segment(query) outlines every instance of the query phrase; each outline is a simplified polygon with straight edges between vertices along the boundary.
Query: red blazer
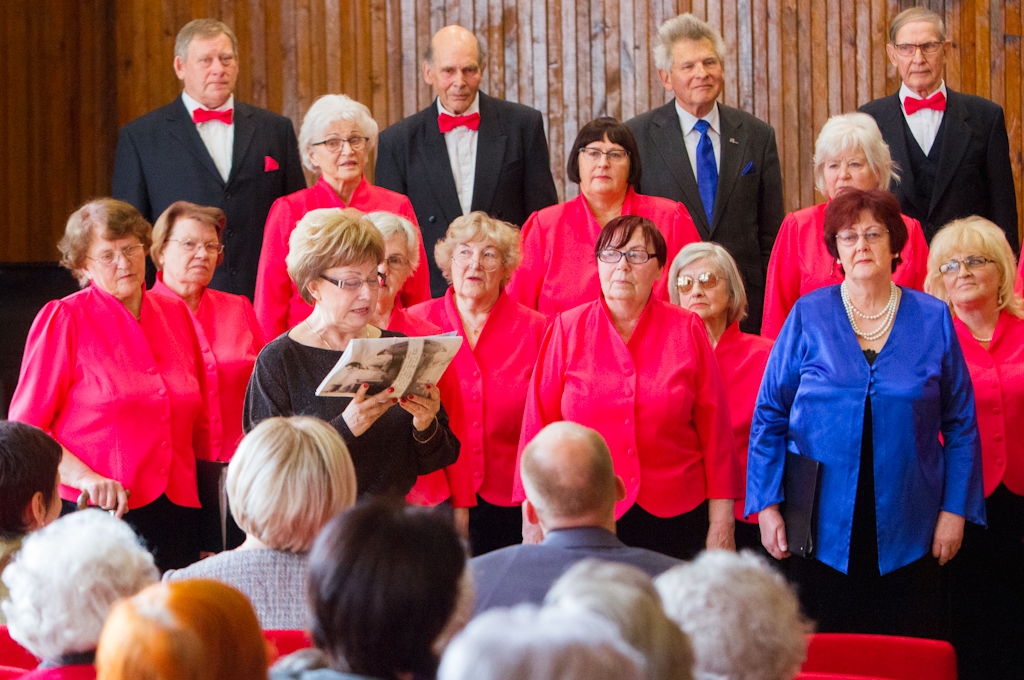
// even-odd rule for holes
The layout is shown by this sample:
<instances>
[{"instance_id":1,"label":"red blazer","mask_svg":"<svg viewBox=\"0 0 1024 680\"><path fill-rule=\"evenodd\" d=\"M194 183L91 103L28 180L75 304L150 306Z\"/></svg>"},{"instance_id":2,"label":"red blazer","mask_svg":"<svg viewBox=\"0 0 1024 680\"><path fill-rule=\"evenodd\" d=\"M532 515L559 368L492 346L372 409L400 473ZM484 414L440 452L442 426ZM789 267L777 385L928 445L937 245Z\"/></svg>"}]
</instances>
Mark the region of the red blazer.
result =
<instances>
[{"instance_id":1,"label":"red blazer","mask_svg":"<svg viewBox=\"0 0 1024 680\"><path fill-rule=\"evenodd\" d=\"M506 288L507 294L515 301L548 317L599 298L601 293L594 250L601 229L582 195L575 199L534 212L523 227L523 260ZM667 243L667 259L662 276L655 285L655 298L668 300L666 284L669 266L681 247L701 239L684 205L664 198L640 195L629 188L621 212L650 218L661 231Z\"/></svg>"},{"instance_id":2,"label":"red blazer","mask_svg":"<svg viewBox=\"0 0 1024 680\"><path fill-rule=\"evenodd\" d=\"M714 350L726 389L734 442L742 479L746 479L747 456L752 418L756 399L773 343L770 339L740 331L738 321L728 327L720 339ZM757 524L757 514L744 518L744 500L739 498L735 505L735 519Z\"/></svg>"},{"instance_id":3,"label":"red blazer","mask_svg":"<svg viewBox=\"0 0 1024 680\"><path fill-rule=\"evenodd\" d=\"M623 478L628 496L615 507L617 519L635 503L657 517L671 517L690 511L708 498L742 498L745 488L734 446L726 390L701 318L674 305L650 299L627 345L617 333L602 298L557 315L545 335L538 362L530 382L518 452L547 424L561 420L573 421L597 430L607 440L617 474ZM513 502L525 500L517 462Z\"/></svg>"},{"instance_id":4,"label":"red blazer","mask_svg":"<svg viewBox=\"0 0 1024 680\"><path fill-rule=\"evenodd\" d=\"M424 336L440 334L444 332L437 325L413 315L410 311L402 307L400 300L396 299L387 330L399 332L409 336Z\"/></svg>"},{"instance_id":5,"label":"red blazer","mask_svg":"<svg viewBox=\"0 0 1024 680\"><path fill-rule=\"evenodd\" d=\"M824 242L824 221L827 202L788 214L781 225L769 262L761 335L773 339L777 337L791 309L799 297L813 290L842 282L843 278L839 266L829 254ZM893 275L893 281L898 285L923 291L927 273L928 247L918 220L903 215L908 232L908 240L901 253L902 261Z\"/></svg>"},{"instance_id":6,"label":"red blazer","mask_svg":"<svg viewBox=\"0 0 1024 680\"><path fill-rule=\"evenodd\" d=\"M196 312L191 317L205 363L205 376L207 413L210 429L210 441L209 460L230 461L242 437L242 411L245 394L257 356L266 343L251 302L244 296L227 293L207 288L204 292ZM162 282L162 273L157 273L157 280L150 292L175 299L181 298Z\"/></svg>"},{"instance_id":7,"label":"red blazer","mask_svg":"<svg viewBox=\"0 0 1024 680\"><path fill-rule=\"evenodd\" d=\"M457 332L464 342L451 365L459 385L455 399L446 402L451 428L462 444L459 460L446 469L453 505L460 507L475 506L477 493L490 504L508 507L519 504L513 498L513 481L529 379L538 357L547 319L541 314L516 303L502 291L490 313L475 347L471 349L455 304L453 289L449 288L445 296L415 306L409 311L436 324L445 332Z\"/></svg>"},{"instance_id":8,"label":"red blazer","mask_svg":"<svg viewBox=\"0 0 1024 680\"><path fill-rule=\"evenodd\" d=\"M195 467L195 457L209 458L209 432L205 417L203 357L186 303L145 292L138 321L118 299L94 286L90 287L44 306L35 319L28 336L18 384L10 407L9 418L41 427L98 474L121 482L131 493L129 508L143 507L165 493L174 504L199 508ZM61 498L75 502L80 491L61 485Z\"/></svg>"},{"instance_id":9,"label":"red blazer","mask_svg":"<svg viewBox=\"0 0 1024 680\"><path fill-rule=\"evenodd\" d=\"M1002 311L987 351L974 337L960 319L953 320L973 384L979 433L981 437L984 489L987 498L1001 482L1016 495L1024 495L1024 438L1010 431L1024 422L1024 320Z\"/></svg>"},{"instance_id":10,"label":"red blazer","mask_svg":"<svg viewBox=\"0 0 1024 680\"><path fill-rule=\"evenodd\" d=\"M364 178L354 192L349 204L345 205L322 176L313 186L277 199L271 207L265 227L257 277L255 296L255 309L266 338L274 339L308 317L313 308L302 299L287 272L286 259L289 249L289 238L299 220L310 210L322 208L355 208L365 212L386 211L399 215L417 224L415 214L407 197L370 184ZM420 234L420 264L398 294L407 306L430 298L428 263Z\"/></svg>"},{"instance_id":11,"label":"red blazer","mask_svg":"<svg viewBox=\"0 0 1024 680\"><path fill-rule=\"evenodd\" d=\"M1017 295L1021 295L1024 294L1024 258L1021 258L1018 268L1017 277L1015 283L1014 290Z\"/></svg>"}]
</instances>

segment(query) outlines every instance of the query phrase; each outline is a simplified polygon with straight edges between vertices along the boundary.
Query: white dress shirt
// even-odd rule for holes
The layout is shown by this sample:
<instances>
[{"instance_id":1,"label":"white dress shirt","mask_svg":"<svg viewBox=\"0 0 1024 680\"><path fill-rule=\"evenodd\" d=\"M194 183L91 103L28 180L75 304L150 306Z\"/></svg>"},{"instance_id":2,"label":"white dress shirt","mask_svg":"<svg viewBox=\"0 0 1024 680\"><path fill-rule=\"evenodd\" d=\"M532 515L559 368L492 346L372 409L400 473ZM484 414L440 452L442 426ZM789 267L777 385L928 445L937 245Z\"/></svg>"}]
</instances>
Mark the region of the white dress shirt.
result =
<instances>
[{"instance_id":1,"label":"white dress shirt","mask_svg":"<svg viewBox=\"0 0 1024 680\"><path fill-rule=\"evenodd\" d=\"M904 99L908 96L915 99L921 98L904 84L902 84L898 94L902 111L908 126L923 152L928 155L932 147L943 118L944 112L931 109L921 109L910 115L907 114L904 104ZM942 93L944 97L948 97L944 81L942 81L937 91ZM929 96L935 95L933 91Z\"/></svg>"},{"instance_id":2,"label":"white dress shirt","mask_svg":"<svg viewBox=\"0 0 1024 680\"><path fill-rule=\"evenodd\" d=\"M213 120L195 125L223 180L227 183L232 167L234 130L234 121L230 126L218 120ZM186 93L182 92L182 99L191 120L195 109L204 107ZM233 94L223 105L211 110L224 111L233 108Z\"/></svg>"},{"instance_id":3,"label":"white dress shirt","mask_svg":"<svg viewBox=\"0 0 1024 680\"><path fill-rule=\"evenodd\" d=\"M475 167L477 158L478 136L478 130L471 130L467 127L460 126L444 134L451 168L463 214L468 214L471 210L475 179ZM473 102L462 115L468 115L479 112L479 92ZM438 98L437 103L439 113L455 116L452 112L446 110Z\"/></svg>"},{"instance_id":4,"label":"white dress shirt","mask_svg":"<svg viewBox=\"0 0 1024 680\"><path fill-rule=\"evenodd\" d=\"M675 104L689 160L694 177L697 178L697 150L701 137L701 133L693 128L699 119L683 109L676 100ZM704 118L709 124L708 134L711 139L713 147L716 167L720 169L721 159L721 133L719 108L717 102Z\"/></svg>"}]
</instances>

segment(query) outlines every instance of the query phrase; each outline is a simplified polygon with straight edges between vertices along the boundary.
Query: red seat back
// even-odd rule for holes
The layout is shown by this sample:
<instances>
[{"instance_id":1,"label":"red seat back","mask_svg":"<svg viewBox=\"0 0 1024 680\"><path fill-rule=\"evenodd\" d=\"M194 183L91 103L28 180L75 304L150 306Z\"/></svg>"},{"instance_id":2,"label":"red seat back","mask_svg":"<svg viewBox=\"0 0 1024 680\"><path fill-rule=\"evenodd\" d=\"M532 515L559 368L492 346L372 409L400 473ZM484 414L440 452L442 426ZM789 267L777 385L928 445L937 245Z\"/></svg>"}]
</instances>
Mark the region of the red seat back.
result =
<instances>
[{"instance_id":1,"label":"red seat back","mask_svg":"<svg viewBox=\"0 0 1024 680\"><path fill-rule=\"evenodd\" d=\"M285 656L299 650L313 647L310 635L306 631L300 630L264 630L264 637L273 648L270 654L273 660L281 656Z\"/></svg>"},{"instance_id":2,"label":"red seat back","mask_svg":"<svg viewBox=\"0 0 1024 680\"><path fill-rule=\"evenodd\" d=\"M878 635L821 633L810 636L807 659L802 668L804 673L837 673L879 677L891 680L957 680L956 656L952 644L942 641L916 638Z\"/></svg>"},{"instance_id":3,"label":"red seat back","mask_svg":"<svg viewBox=\"0 0 1024 680\"><path fill-rule=\"evenodd\" d=\"M0 626L0 665L28 669L34 669L39 665L39 661L30 653L18 643L11 638L7 626Z\"/></svg>"},{"instance_id":4,"label":"red seat back","mask_svg":"<svg viewBox=\"0 0 1024 680\"><path fill-rule=\"evenodd\" d=\"M854 675L846 674L832 673L800 672L795 676L794 680L888 680L885 678L879 678L875 676Z\"/></svg>"},{"instance_id":5,"label":"red seat back","mask_svg":"<svg viewBox=\"0 0 1024 680\"><path fill-rule=\"evenodd\" d=\"M6 666L0 666L0 680L8 680L21 677L30 671L26 669L18 667Z\"/></svg>"}]
</instances>

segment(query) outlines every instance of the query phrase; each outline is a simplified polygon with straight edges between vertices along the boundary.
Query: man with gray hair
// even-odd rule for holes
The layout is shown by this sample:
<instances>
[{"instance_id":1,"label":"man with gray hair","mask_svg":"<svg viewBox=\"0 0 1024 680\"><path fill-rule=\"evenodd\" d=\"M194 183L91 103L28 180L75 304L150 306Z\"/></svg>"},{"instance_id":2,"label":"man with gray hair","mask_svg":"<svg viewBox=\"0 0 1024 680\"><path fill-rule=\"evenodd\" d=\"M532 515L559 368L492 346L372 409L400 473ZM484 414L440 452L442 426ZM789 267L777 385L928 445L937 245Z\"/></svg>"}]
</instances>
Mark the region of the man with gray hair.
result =
<instances>
[{"instance_id":1,"label":"man with gray hair","mask_svg":"<svg viewBox=\"0 0 1024 680\"><path fill-rule=\"evenodd\" d=\"M138 118L121 128L115 156L111 196L133 204L151 224L169 205L179 200L223 209L228 221L221 237L225 246L223 263L216 269L209 287L253 298L265 222L272 203L278 198L306 187L292 122L283 116L235 100L233 93L239 73L238 41L228 25L213 19L195 19L178 32L174 52L173 69L183 85L183 93L171 103Z\"/></svg>"},{"instance_id":2,"label":"man with gray hair","mask_svg":"<svg viewBox=\"0 0 1024 680\"><path fill-rule=\"evenodd\" d=\"M692 217L702 240L720 243L736 259L747 294L750 312L740 326L745 332L758 333L761 325L768 262L784 213L781 171L773 128L747 112L717 102L724 85L724 43L720 35L692 14L684 13L661 24L654 53L663 87L674 94L674 101L627 121L637 141L644 173L638 192L683 202Z\"/></svg>"},{"instance_id":3,"label":"man with gray hair","mask_svg":"<svg viewBox=\"0 0 1024 680\"><path fill-rule=\"evenodd\" d=\"M526 496L523 506L524 522L538 526L544 538L539 544L514 545L471 559L470 566L477 593L477 611L529 602L541 603L552 583L574 564L589 557L632 565L653 577L681 561L646 549L628 547L615 537L615 504L626 496L624 482L615 473L607 444L598 432L578 424L562 421L549 424L522 450L520 472Z\"/></svg>"}]
</instances>

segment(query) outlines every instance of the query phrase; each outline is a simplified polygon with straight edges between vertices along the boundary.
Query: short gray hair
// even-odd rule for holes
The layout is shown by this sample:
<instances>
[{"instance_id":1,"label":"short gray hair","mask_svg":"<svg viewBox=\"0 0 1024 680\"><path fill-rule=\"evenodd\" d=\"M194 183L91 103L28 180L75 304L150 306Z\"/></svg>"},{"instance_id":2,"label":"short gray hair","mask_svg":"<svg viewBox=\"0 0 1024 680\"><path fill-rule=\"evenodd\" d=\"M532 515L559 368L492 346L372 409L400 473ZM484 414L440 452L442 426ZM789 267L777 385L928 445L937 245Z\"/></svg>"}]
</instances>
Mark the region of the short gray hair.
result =
<instances>
[{"instance_id":1,"label":"short gray hair","mask_svg":"<svg viewBox=\"0 0 1024 680\"><path fill-rule=\"evenodd\" d=\"M9 589L9 599L1 604L12 638L36 656L45 660L55 660L66 654L89 651L96 648L105 621L115 600L135 594L160 578L153 559L127 524L98 509L90 509L69 514L27 537L12 563L3 571L3 581Z\"/></svg>"},{"instance_id":2,"label":"short gray hair","mask_svg":"<svg viewBox=\"0 0 1024 680\"><path fill-rule=\"evenodd\" d=\"M367 157L376 149L379 127L368 107L344 94L327 94L318 98L306 112L299 132L298 143L301 152L303 165L312 172L319 173L319 168L312 163L311 154L313 144L321 139L331 125L338 121L348 121L356 124L363 136L368 137L367 148Z\"/></svg>"},{"instance_id":3,"label":"short gray hair","mask_svg":"<svg viewBox=\"0 0 1024 680\"><path fill-rule=\"evenodd\" d=\"M637 568L629 565L588 558L577 563L563 574L551 587L544 600L544 605L588 611L616 625L623 639L643 654L646 660L648 680L692 680L694 661L693 652L687 636L664 612L659 595L650 576Z\"/></svg>"},{"instance_id":4,"label":"short gray hair","mask_svg":"<svg viewBox=\"0 0 1024 680\"><path fill-rule=\"evenodd\" d=\"M676 282L681 270L702 259L707 259L726 282L730 302L727 314L727 324L743 320L747 315L748 302L742 278L736 262L726 249L714 242L699 242L689 244L679 251L669 268L668 285L670 299L673 304L680 305L680 296Z\"/></svg>"},{"instance_id":5,"label":"short gray hair","mask_svg":"<svg viewBox=\"0 0 1024 680\"><path fill-rule=\"evenodd\" d=\"M737 554L729 551L715 550L702 552L693 562L674 567L654 579L667 615L678 624L691 640L696 656L696 674L745 680L789 680L798 672L806 656L808 624L801 613L797 596L781 574L774 570L761 558L748 551Z\"/></svg>"},{"instance_id":6,"label":"short gray hair","mask_svg":"<svg viewBox=\"0 0 1024 680\"><path fill-rule=\"evenodd\" d=\"M218 20L209 18L199 18L191 21L181 28L177 35L174 48L174 55L183 60L187 59L188 47L193 40L214 38L222 34L227 35L231 42L235 57L239 56L238 40L235 34L228 25Z\"/></svg>"},{"instance_id":7,"label":"short gray hair","mask_svg":"<svg viewBox=\"0 0 1024 680\"><path fill-rule=\"evenodd\" d=\"M946 34L944 22L941 16L935 12L924 7L911 7L897 14L892 21L889 32L889 40L890 44L895 44L897 35L902 27L910 23L926 21L932 23L941 42L946 42Z\"/></svg>"},{"instance_id":8,"label":"short gray hair","mask_svg":"<svg viewBox=\"0 0 1024 680\"><path fill-rule=\"evenodd\" d=\"M392 236L401 235L405 236L410 265L410 272L414 272L419 265L420 243L419 229L409 220L393 213L382 211L367 213L366 218L372 222L381 233L385 241Z\"/></svg>"},{"instance_id":9,"label":"short gray hair","mask_svg":"<svg viewBox=\"0 0 1024 680\"><path fill-rule=\"evenodd\" d=\"M492 609L475 618L449 645L440 663L437 680L642 680L644 664L642 657L621 639L611 623L586 612L524 604L510 609Z\"/></svg>"},{"instance_id":10,"label":"short gray hair","mask_svg":"<svg viewBox=\"0 0 1024 680\"><path fill-rule=\"evenodd\" d=\"M665 21L658 29L659 44L654 47L654 59L658 68L665 71L671 71L673 67L673 48L679 42L685 40L697 42L707 39L721 62L724 58L726 50L724 42L720 34L703 21L690 13L685 13Z\"/></svg>"},{"instance_id":11,"label":"short gray hair","mask_svg":"<svg viewBox=\"0 0 1024 680\"><path fill-rule=\"evenodd\" d=\"M888 146L884 140L874 118L868 114L856 112L833 116L828 119L820 131L816 141L813 162L813 171L816 189L828 199L824 173L825 165L827 161L849 151L858 150L864 153L869 167L878 176L878 189L888 190L891 182L899 182L899 177Z\"/></svg>"}]
</instances>

